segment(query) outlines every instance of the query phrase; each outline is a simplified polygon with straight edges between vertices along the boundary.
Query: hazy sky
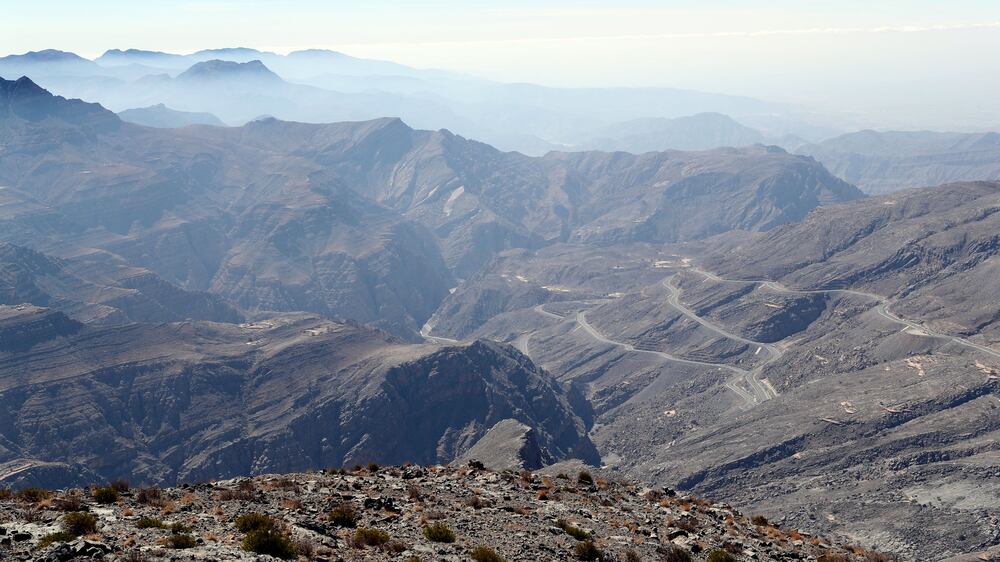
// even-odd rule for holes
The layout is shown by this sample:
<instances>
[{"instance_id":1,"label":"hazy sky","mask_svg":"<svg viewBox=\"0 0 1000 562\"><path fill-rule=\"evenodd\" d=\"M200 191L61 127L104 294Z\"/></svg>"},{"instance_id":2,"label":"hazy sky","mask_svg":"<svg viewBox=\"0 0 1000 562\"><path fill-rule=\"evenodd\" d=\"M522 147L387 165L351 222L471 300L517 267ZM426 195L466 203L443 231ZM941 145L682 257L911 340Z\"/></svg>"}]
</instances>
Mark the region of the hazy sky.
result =
<instances>
[{"instance_id":1,"label":"hazy sky","mask_svg":"<svg viewBox=\"0 0 1000 562\"><path fill-rule=\"evenodd\" d=\"M194 0L0 0L0 52L9 53L53 47L95 57L108 48L140 48L182 52L220 46L248 46L282 52L305 48L332 48L359 56L389 59L415 66L453 69L503 81L527 81L552 85L669 86L741 94L905 121L911 116L927 126L951 121L996 128L1000 120L1000 0L880 0L664 1L620 0L616 2L545 0L438 0L430 2L309 0L198 1Z\"/></svg>"}]
</instances>

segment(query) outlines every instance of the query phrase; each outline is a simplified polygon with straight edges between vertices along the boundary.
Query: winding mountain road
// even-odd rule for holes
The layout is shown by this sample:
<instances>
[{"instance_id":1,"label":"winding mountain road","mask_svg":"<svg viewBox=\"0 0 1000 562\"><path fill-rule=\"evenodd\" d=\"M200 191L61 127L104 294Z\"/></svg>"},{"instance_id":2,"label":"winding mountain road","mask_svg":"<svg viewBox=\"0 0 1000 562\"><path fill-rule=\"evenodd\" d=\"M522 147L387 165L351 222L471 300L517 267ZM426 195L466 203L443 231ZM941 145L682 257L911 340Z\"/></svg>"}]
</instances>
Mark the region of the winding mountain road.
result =
<instances>
[{"instance_id":1,"label":"winding mountain road","mask_svg":"<svg viewBox=\"0 0 1000 562\"><path fill-rule=\"evenodd\" d=\"M667 304L684 316L721 337L745 344L766 351L770 357L751 371L728 364L689 359L660 351L637 348L632 344L612 339L598 331L587 319L587 311L579 311L573 316L565 316L548 311L543 304L535 305L532 310L545 317L560 322L574 322L593 339L608 345L621 348L628 352L649 355L666 361L711 368L735 375L724 385L745 402L745 409L777 396L777 392L770 384L760 380L759 376L767 366L777 360L784 354L784 350L772 343L760 342L743 337L699 315L681 302L681 289L673 283L676 272L662 281L662 286L668 291ZM890 310L891 300L876 294L850 289L822 289L806 290L792 289L774 281L745 279L727 279L696 266L687 269L718 283L757 284L771 291L792 294L845 294L877 301L877 313L884 318L928 337L941 338L1000 359L1000 351L956 336L935 331L925 326L898 316ZM430 333L435 324L433 316L421 329L421 336L431 342L442 344L456 344L458 340L434 336ZM532 332L524 332L512 343L527 355ZM590 304L598 304L597 301L586 301Z\"/></svg>"},{"instance_id":2,"label":"winding mountain road","mask_svg":"<svg viewBox=\"0 0 1000 562\"><path fill-rule=\"evenodd\" d=\"M578 325L593 338L603 343L622 348L626 351L643 354L647 354L670 361L685 364L707 367L711 367L731 372L737 375L736 380L746 379L753 376L751 372L730 365L687 359L660 351L639 349L630 344L610 339L599 332L586 320L586 311L581 311L576 314L575 320ZM749 407L757 404L760 400L756 393L752 394L741 387L734 381L727 381L726 386L743 399ZM770 398L769 393L765 399Z\"/></svg>"},{"instance_id":3,"label":"winding mountain road","mask_svg":"<svg viewBox=\"0 0 1000 562\"><path fill-rule=\"evenodd\" d=\"M716 282L737 283L756 283L772 291L793 294L845 294L870 299L878 302L877 313L884 318L905 327L919 332L928 337L943 339L981 352L1000 359L1000 350L972 342L966 339L942 332L937 331L919 323L901 317L889 310L893 300L877 294L850 289L826 289L806 290L792 289L774 281L758 280L738 280L722 278L699 267L693 267L688 269Z\"/></svg>"}]
</instances>

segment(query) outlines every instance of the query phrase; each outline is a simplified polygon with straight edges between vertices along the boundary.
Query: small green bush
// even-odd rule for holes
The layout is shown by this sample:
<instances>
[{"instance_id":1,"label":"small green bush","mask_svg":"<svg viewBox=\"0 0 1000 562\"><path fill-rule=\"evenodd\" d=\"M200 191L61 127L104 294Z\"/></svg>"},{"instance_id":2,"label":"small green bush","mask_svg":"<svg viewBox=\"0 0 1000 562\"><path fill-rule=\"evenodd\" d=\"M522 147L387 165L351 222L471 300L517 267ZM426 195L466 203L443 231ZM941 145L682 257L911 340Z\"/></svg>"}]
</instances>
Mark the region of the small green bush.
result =
<instances>
[{"instance_id":1,"label":"small green bush","mask_svg":"<svg viewBox=\"0 0 1000 562\"><path fill-rule=\"evenodd\" d=\"M692 562L692 558L689 552L677 546L669 546L661 555L662 562Z\"/></svg>"},{"instance_id":2,"label":"small green bush","mask_svg":"<svg viewBox=\"0 0 1000 562\"><path fill-rule=\"evenodd\" d=\"M751 522L755 525L760 526L766 526L769 524L768 519L764 516L760 515L756 515L751 518Z\"/></svg>"},{"instance_id":3,"label":"small green bush","mask_svg":"<svg viewBox=\"0 0 1000 562\"><path fill-rule=\"evenodd\" d=\"M188 533L192 530L190 527L179 522L175 522L166 527L174 534L183 534Z\"/></svg>"},{"instance_id":4,"label":"small green bush","mask_svg":"<svg viewBox=\"0 0 1000 562\"><path fill-rule=\"evenodd\" d=\"M295 546L289 538L278 530L271 528L261 528L252 530L245 535L242 545L244 550L258 554L268 555L283 559L288 559L295 558L297 553Z\"/></svg>"},{"instance_id":5,"label":"small green bush","mask_svg":"<svg viewBox=\"0 0 1000 562\"><path fill-rule=\"evenodd\" d=\"M94 500L101 504L112 504L118 501L119 497L119 491L109 485L108 487L97 488L93 494Z\"/></svg>"},{"instance_id":6,"label":"small green bush","mask_svg":"<svg viewBox=\"0 0 1000 562\"><path fill-rule=\"evenodd\" d=\"M580 484L592 485L594 482L592 475L588 471L584 470L579 472L578 476L577 481Z\"/></svg>"},{"instance_id":7,"label":"small green bush","mask_svg":"<svg viewBox=\"0 0 1000 562\"><path fill-rule=\"evenodd\" d=\"M578 559L586 561L593 561L600 560L604 554L601 551L593 542L588 540L589 541L578 542L575 548L575 553Z\"/></svg>"},{"instance_id":8,"label":"small green bush","mask_svg":"<svg viewBox=\"0 0 1000 562\"><path fill-rule=\"evenodd\" d=\"M432 542L449 543L455 542L455 534L444 522L436 522L425 527L423 531L425 537Z\"/></svg>"},{"instance_id":9,"label":"small green bush","mask_svg":"<svg viewBox=\"0 0 1000 562\"><path fill-rule=\"evenodd\" d=\"M97 520L95 516L91 514L83 512L70 512L65 515L62 523L62 527L65 532L75 536L79 536L94 533L97 529Z\"/></svg>"},{"instance_id":10,"label":"small green bush","mask_svg":"<svg viewBox=\"0 0 1000 562\"><path fill-rule=\"evenodd\" d=\"M710 553L706 559L706 562L737 562L737 559L730 554L724 550L720 549L716 549Z\"/></svg>"},{"instance_id":11,"label":"small green bush","mask_svg":"<svg viewBox=\"0 0 1000 562\"><path fill-rule=\"evenodd\" d=\"M264 514L258 513L249 513L239 516L235 521L235 526L240 532L247 533L259 530L273 530L276 526L272 518Z\"/></svg>"},{"instance_id":12,"label":"small green bush","mask_svg":"<svg viewBox=\"0 0 1000 562\"><path fill-rule=\"evenodd\" d=\"M20 501L27 503L36 503L48 499L52 496L52 492L44 488L30 487L21 490L15 494L15 498Z\"/></svg>"},{"instance_id":13,"label":"small green bush","mask_svg":"<svg viewBox=\"0 0 1000 562\"><path fill-rule=\"evenodd\" d=\"M504 558L491 548L481 546L474 549L470 552L470 557L476 562L507 562Z\"/></svg>"},{"instance_id":14,"label":"small green bush","mask_svg":"<svg viewBox=\"0 0 1000 562\"><path fill-rule=\"evenodd\" d=\"M194 537L184 534L173 534L167 538L165 542L167 547L173 549L186 549L195 547L197 543Z\"/></svg>"},{"instance_id":15,"label":"small green bush","mask_svg":"<svg viewBox=\"0 0 1000 562\"><path fill-rule=\"evenodd\" d=\"M130 485L127 480L122 479L118 479L111 482L108 487L110 487L121 493L130 491Z\"/></svg>"},{"instance_id":16,"label":"small green bush","mask_svg":"<svg viewBox=\"0 0 1000 562\"><path fill-rule=\"evenodd\" d=\"M39 550L44 549L55 543L66 543L75 540L77 536L65 531L51 533L41 537L37 546Z\"/></svg>"},{"instance_id":17,"label":"small green bush","mask_svg":"<svg viewBox=\"0 0 1000 562\"><path fill-rule=\"evenodd\" d=\"M158 528L162 529L167 527L161 520L153 518L147 517L142 517L136 521L136 527L140 529Z\"/></svg>"},{"instance_id":18,"label":"small green bush","mask_svg":"<svg viewBox=\"0 0 1000 562\"><path fill-rule=\"evenodd\" d=\"M367 467L368 471L372 473L377 473L380 468L380 466L376 463L369 463Z\"/></svg>"},{"instance_id":19,"label":"small green bush","mask_svg":"<svg viewBox=\"0 0 1000 562\"><path fill-rule=\"evenodd\" d=\"M346 528L352 528L356 527L357 521L357 515L353 508L347 505L342 505L333 509L329 515L329 520L335 525Z\"/></svg>"},{"instance_id":20,"label":"small green bush","mask_svg":"<svg viewBox=\"0 0 1000 562\"><path fill-rule=\"evenodd\" d=\"M386 544L390 539L390 535L386 532L378 529L370 528L360 528L356 530L354 537L354 546L361 547L373 546L377 547Z\"/></svg>"}]
</instances>

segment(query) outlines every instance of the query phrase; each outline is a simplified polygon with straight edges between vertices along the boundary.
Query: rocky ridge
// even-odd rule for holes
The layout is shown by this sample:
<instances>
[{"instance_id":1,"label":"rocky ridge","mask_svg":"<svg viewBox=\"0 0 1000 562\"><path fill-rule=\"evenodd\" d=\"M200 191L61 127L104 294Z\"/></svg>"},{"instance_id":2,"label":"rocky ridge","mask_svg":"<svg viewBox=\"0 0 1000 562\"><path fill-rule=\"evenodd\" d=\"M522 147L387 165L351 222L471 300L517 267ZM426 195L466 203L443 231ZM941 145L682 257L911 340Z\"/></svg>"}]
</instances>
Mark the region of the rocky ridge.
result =
<instances>
[{"instance_id":1,"label":"rocky ridge","mask_svg":"<svg viewBox=\"0 0 1000 562\"><path fill-rule=\"evenodd\" d=\"M661 488L646 488L627 482L609 480L586 473L494 471L473 460L464 466L357 467L351 471L333 470L217 481L163 489L153 488L130 489L123 481L107 487L50 492L38 489L0 495L0 548L6 560L49 562L94 559L132 561L271 560L276 558L246 551L269 552L281 558L318 561L433 560L453 561L578 560L631 561L657 560L852 561L881 562L897 558L846 545L743 514L733 508ZM265 546L259 536L272 538Z\"/></svg>"}]
</instances>

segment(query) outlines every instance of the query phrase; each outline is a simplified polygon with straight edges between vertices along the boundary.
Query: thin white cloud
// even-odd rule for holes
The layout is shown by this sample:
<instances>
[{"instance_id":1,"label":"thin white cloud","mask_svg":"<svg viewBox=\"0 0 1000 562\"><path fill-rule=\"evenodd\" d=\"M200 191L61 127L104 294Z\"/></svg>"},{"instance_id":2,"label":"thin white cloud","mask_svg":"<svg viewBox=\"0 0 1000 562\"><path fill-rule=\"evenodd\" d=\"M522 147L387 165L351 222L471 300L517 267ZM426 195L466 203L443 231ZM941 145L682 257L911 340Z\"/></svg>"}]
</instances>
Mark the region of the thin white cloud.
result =
<instances>
[{"instance_id":1,"label":"thin white cloud","mask_svg":"<svg viewBox=\"0 0 1000 562\"><path fill-rule=\"evenodd\" d=\"M511 38L465 40L443 40L424 41L355 43L344 47L361 46L404 46L408 45L441 46L499 44L533 44L556 43L571 41L585 42L590 41L619 41L721 38L823 35L910 33L988 29L1000 29L1000 21L939 25L919 25L860 27L817 27L790 29L744 30L701 32L680 32L644 34L594 35L583 35L559 37Z\"/></svg>"}]
</instances>

